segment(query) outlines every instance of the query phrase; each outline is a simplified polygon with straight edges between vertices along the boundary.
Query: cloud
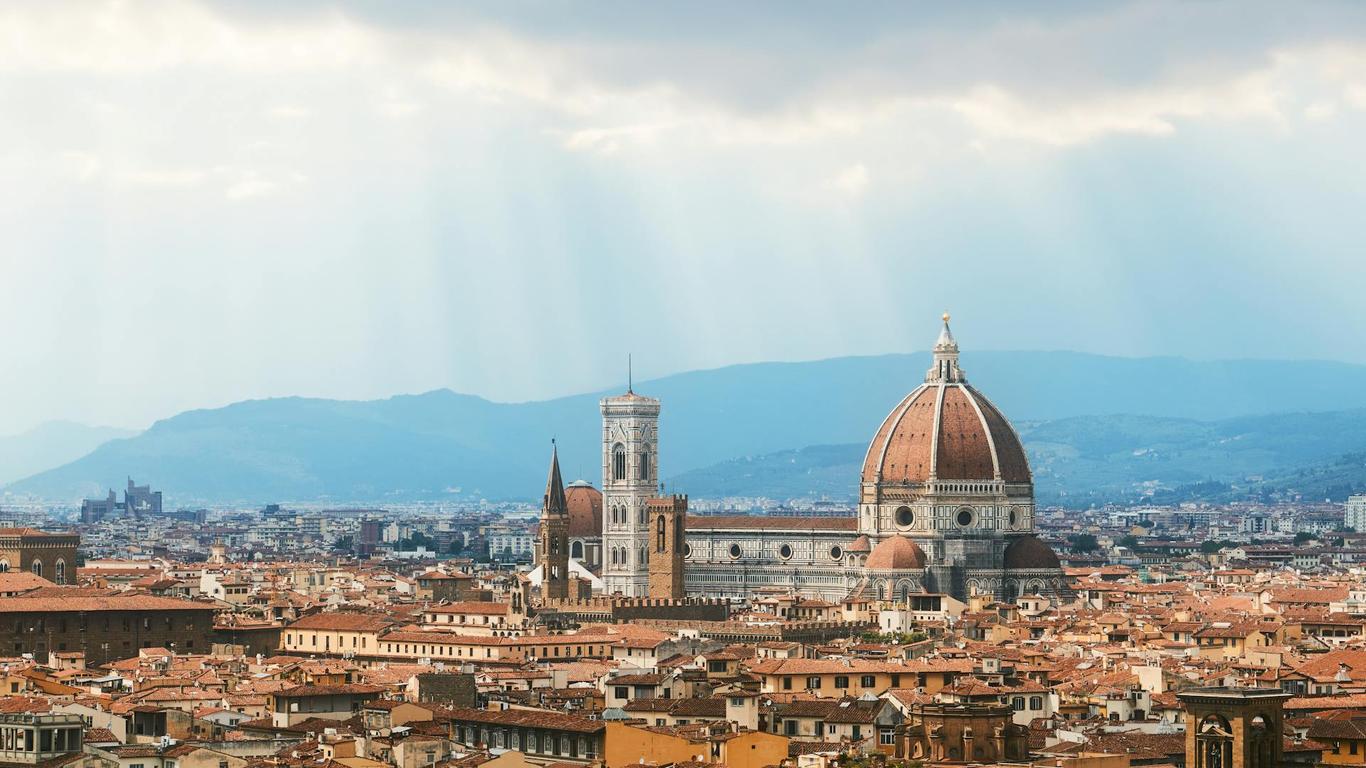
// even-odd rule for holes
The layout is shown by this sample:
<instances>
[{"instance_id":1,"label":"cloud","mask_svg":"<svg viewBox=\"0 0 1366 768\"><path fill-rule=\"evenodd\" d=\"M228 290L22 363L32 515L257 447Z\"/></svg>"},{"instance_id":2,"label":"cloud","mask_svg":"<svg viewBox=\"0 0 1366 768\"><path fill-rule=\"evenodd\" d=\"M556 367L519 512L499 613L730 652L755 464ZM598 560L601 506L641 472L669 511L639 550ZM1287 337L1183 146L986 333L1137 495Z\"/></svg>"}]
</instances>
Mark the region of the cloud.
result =
<instances>
[{"instance_id":1,"label":"cloud","mask_svg":"<svg viewBox=\"0 0 1366 768\"><path fill-rule=\"evenodd\" d=\"M861 196L868 185L869 179L869 174L866 166L861 163L857 163L847 167L837 174L832 181L832 186L841 193L849 197L854 198Z\"/></svg>"}]
</instances>

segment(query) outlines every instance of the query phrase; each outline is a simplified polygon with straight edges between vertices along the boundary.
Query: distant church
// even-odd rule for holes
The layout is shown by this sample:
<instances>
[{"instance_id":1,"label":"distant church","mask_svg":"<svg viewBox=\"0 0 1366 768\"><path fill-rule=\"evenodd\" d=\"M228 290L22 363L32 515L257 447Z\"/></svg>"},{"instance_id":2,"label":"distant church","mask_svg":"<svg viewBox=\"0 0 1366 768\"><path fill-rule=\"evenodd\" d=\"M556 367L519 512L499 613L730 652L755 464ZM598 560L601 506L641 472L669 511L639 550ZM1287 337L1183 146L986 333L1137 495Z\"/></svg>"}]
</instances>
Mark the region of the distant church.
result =
<instances>
[{"instance_id":1,"label":"distant church","mask_svg":"<svg viewBox=\"0 0 1366 768\"><path fill-rule=\"evenodd\" d=\"M1050 547L1034 535L1035 508L1032 477L1021 441L1002 413L968 382L959 364L959 349L945 317L925 380L892 409L870 441L861 472L858 517L688 516L686 496L659 496L659 400L629 391L601 400L603 479L600 507L602 540L581 539L568 558L582 562L578 552L601 546L601 592L632 597L745 596L762 587L779 586L837 601L855 592L870 598L901 600L914 593L945 593L964 601L973 593L1009 599L1028 593L1055 595L1063 591L1060 562ZM547 530L545 520L568 512L563 489L548 488L542 528L557 537L554 547L571 547L555 522ZM533 576L544 584L545 563L566 576L571 566L551 551ZM578 483L583 506L592 509L594 488ZM558 463L553 463L551 483L558 482Z\"/></svg>"}]
</instances>

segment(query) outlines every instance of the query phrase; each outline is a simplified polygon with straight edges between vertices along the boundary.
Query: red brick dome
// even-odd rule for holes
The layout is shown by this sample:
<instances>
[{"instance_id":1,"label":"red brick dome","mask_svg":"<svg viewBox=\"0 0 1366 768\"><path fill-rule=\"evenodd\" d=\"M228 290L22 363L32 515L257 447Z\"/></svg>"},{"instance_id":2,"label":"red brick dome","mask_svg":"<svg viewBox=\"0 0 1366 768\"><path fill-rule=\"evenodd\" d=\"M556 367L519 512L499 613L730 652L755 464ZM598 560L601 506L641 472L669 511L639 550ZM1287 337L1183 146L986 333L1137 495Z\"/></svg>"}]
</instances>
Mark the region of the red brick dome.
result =
<instances>
[{"instance_id":1,"label":"red brick dome","mask_svg":"<svg viewBox=\"0 0 1366 768\"><path fill-rule=\"evenodd\" d=\"M932 477L941 480L999 480L1009 483L1031 483L1027 459L1019 438L1006 419L987 398L968 385L958 364L957 345L948 331L947 318L934 352L935 364L927 374L926 382L907 395L886 417L869 445L862 471L863 483L924 483Z\"/></svg>"},{"instance_id":2,"label":"red brick dome","mask_svg":"<svg viewBox=\"0 0 1366 768\"><path fill-rule=\"evenodd\" d=\"M1003 568L1008 570L1027 569L1060 569L1060 560L1049 545L1033 535L1020 536L1006 546L1003 556Z\"/></svg>"},{"instance_id":3,"label":"red brick dome","mask_svg":"<svg viewBox=\"0 0 1366 768\"><path fill-rule=\"evenodd\" d=\"M587 482L581 480L570 484L565 489L566 504L569 517L568 535L572 537L585 538L600 536L602 531L603 499L602 493Z\"/></svg>"},{"instance_id":4,"label":"red brick dome","mask_svg":"<svg viewBox=\"0 0 1366 768\"><path fill-rule=\"evenodd\" d=\"M919 570L926 568L926 556L922 549L908 536L894 535L878 543L866 560L865 567L869 570Z\"/></svg>"}]
</instances>

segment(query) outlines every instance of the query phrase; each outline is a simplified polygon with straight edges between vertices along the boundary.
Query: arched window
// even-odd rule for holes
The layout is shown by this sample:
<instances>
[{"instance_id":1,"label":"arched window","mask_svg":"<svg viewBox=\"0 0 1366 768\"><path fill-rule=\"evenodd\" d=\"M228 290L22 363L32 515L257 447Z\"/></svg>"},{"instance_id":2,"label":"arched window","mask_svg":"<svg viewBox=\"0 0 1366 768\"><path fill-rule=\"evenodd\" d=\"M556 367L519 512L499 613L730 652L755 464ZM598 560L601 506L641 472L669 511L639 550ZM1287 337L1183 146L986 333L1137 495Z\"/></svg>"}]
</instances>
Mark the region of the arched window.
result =
<instances>
[{"instance_id":1,"label":"arched window","mask_svg":"<svg viewBox=\"0 0 1366 768\"><path fill-rule=\"evenodd\" d=\"M651 480L650 469L650 455L648 451L642 451L639 456L638 475L640 480Z\"/></svg>"},{"instance_id":2,"label":"arched window","mask_svg":"<svg viewBox=\"0 0 1366 768\"><path fill-rule=\"evenodd\" d=\"M44 576L43 575L43 565L41 560L34 560L31 566L31 569L34 574L40 577Z\"/></svg>"},{"instance_id":3,"label":"arched window","mask_svg":"<svg viewBox=\"0 0 1366 768\"><path fill-rule=\"evenodd\" d=\"M63 559L56 560L54 572L55 578L55 583L62 585L66 585L66 565Z\"/></svg>"},{"instance_id":4,"label":"arched window","mask_svg":"<svg viewBox=\"0 0 1366 768\"><path fill-rule=\"evenodd\" d=\"M639 557L638 564L644 566L648 561L647 547L641 547L639 551Z\"/></svg>"},{"instance_id":5,"label":"arched window","mask_svg":"<svg viewBox=\"0 0 1366 768\"><path fill-rule=\"evenodd\" d=\"M647 513L646 509L642 507L638 511L638 523L643 526L647 524ZM649 530L647 528L646 532Z\"/></svg>"},{"instance_id":6,"label":"arched window","mask_svg":"<svg viewBox=\"0 0 1366 768\"><path fill-rule=\"evenodd\" d=\"M584 556L582 541L574 541L571 545L571 557L573 557L582 560Z\"/></svg>"},{"instance_id":7,"label":"arched window","mask_svg":"<svg viewBox=\"0 0 1366 768\"><path fill-rule=\"evenodd\" d=\"M613 480L622 480L626 479L626 453L624 447L620 443L613 447Z\"/></svg>"},{"instance_id":8,"label":"arched window","mask_svg":"<svg viewBox=\"0 0 1366 768\"><path fill-rule=\"evenodd\" d=\"M0 560L0 573L8 572L10 569L10 565L7 560Z\"/></svg>"},{"instance_id":9,"label":"arched window","mask_svg":"<svg viewBox=\"0 0 1366 768\"><path fill-rule=\"evenodd\" d=\"M666 540L666 523L665 516L661 515L657 519L657 552L661 553L665 552Z\"/></svg>"}]
</instances>

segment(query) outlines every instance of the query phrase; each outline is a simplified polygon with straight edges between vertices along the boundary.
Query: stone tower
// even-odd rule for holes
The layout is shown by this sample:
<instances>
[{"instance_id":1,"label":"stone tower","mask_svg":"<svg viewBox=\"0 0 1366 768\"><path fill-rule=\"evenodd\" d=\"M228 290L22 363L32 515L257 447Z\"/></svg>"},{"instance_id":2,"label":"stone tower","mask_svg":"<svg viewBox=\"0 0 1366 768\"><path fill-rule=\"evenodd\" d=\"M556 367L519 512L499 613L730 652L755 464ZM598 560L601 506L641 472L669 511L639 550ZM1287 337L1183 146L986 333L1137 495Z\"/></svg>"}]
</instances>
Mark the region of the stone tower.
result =
<instances>
[{"instance_id":1,"label":"stone tower","mask_svg":"<svg viewBox=\"0 0 1366 768\"><path fill-rule=\"evenodd\" d=\"M538 560L542 569L541 592L542 599L563 599L568 597L569 529L569 519L568 508L557 455L557 449L552 448L552 460L543 501L538 549Z\"/></svg>"},{"instance_id":2,"label":"stone tower","mask_svg":"<svg viewBox=\"0 0 1366 768\"><path fill-rule=\"evenodd\" d=\"M601 402L603 425L603 518L604 578L606 591L634 597L645 596L649 591L648 550L650 531L647 519L647 501L654 496L658 475L658 425L660 401L637 394L628 386L626 394L604 398Z\"/></svg>"},{"instance_id":3,"label":"stone tower","mask_svg":"<svg viewBox=\"0 0 1366 768\"><path fill-rule=\"evenodd\" d=\"M647 501L650 535L648 562L649 598L676 599L684 597L684 555L687 506L687 495L676 495L654 498Z\"/></svg>"},{"instance_id":4,"label":"stone tower","mask_svg":"<svg viewBox=\"0 0 1366 768\"><path fill-rule=\"evenodd\" d=\"M1292 696L1278 688L1199 688L1177 693L1185 709L1186 768L1280 768L1283 757L1283 701Z\"/></svg>"}]
</instances>

